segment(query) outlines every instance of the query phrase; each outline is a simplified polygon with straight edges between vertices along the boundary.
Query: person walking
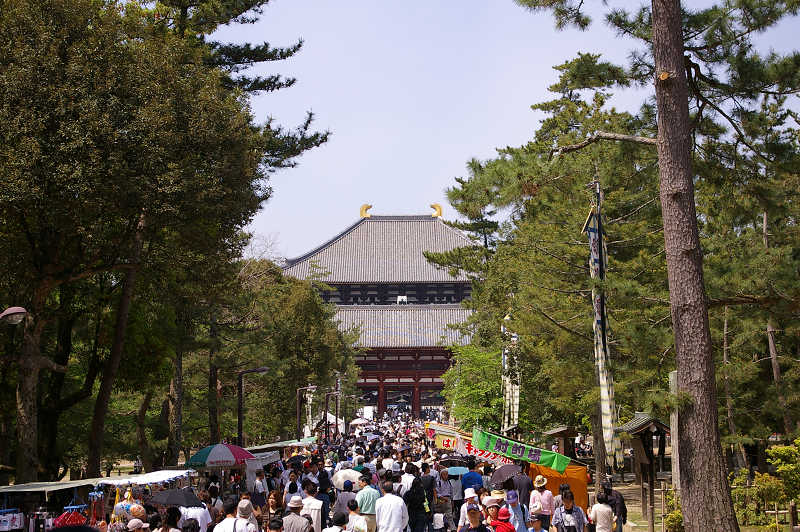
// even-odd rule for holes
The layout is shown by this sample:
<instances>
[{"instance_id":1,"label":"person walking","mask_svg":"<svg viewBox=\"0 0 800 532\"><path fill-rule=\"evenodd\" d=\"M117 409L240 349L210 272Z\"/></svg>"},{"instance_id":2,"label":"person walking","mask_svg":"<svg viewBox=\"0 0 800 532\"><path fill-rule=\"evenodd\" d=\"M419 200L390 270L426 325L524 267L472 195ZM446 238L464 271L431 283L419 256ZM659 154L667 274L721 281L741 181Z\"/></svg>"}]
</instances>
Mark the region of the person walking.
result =
<instances>
[{"instance_id":1,"label":"person walking","mask_svg":"<svg viewBox=\"0 0 800 532\"><path fill-rule=\"evenodd\" d=\"M563 506L557 509L552 520L552 525L556 528L557 532L584 532L587 523L587 519L583 510L578 506L574 504L574 496L571 491L567 491L562 494Z\"/></svg>"},{"instance_id":2,"label":"person walking","mask_svg":"<svg viewBox=\"0 0 800 532\"><path fill-rule=\"evenodd\" d=\"M353 484L351 480L345 480L343 484L343 490L339 492L332 510L334 514L339 512L347 514L348 512L348 503L356 498L356 494L352 492Z\"/></svg>"},{"instance_id":3,"label":"person walking","mask_svg":"<svg viewBox=\"0 0 800 532\"><path fill-rule=\"evenodd\" d=\"M541 516L543 529L548 530L550 526L552 517L554 512L554 498L552 492L546 488L547 478L542 475L537 475L533 483L535 488L530 497L530 508L537 506L541 506L541 511L536 513Z\"/></svg>"},{"instance_id":4,"label":"person walking","mask_svg":"<svg viewBox=\"0 0 800 532\"><path fill-rule=\"evenodd\" d=\"M422 482L419 478L414 478L409 489L403 494L403 499L407 508L409 519L410 532L425 532L431 519L431 512L428 503L426 494Z\"/></svg>"},{"instance_id":5,"label":"person walking","mask_svg":"<svg viewBox=\"0 0 800 532\"><path fill-rule=\"evenodd\" d=\"M612 532L614 525L614 514L612 509L608 502L608 497L605 492L602 491L597 494L596 500L596 504L593 505L589 513L589 519L596 525L596 532Z\"/></svg>"},{"instance_id":6,"label":"person walking","mask_svg":"<svg viewBox=\"0 0 800 532\"><path fill-rule=\"evenodd\" d=\"M369 532L376 532L376 510L375 508L377 500L381 497L380 492L371 486L371 478L367 475L362 475L359 480L360 489L356 495L356 499L361 515L365 518Z\"/></svg>"},{"instance_id":7,"label":"person walking","mask_svg":"<svg viewBox=\"0 0 800 532\"><path fill-rule=\"evenodd\" d=\"M390 480L383 483L384 496L378 499L375 505L375 514L378 532L403 532L409 522L409 514L405 503L402 498L393 493L393 484Z\"/></svg>"},{"instance_id":8,"label":"person walking","mask_svg":"<svg viewBox=\"0 0 800 532\"><path fill-rule=\"evenodd\" d=\"M514 527L517 532L527 532L529 517L528 509L524 504L520 503L518 493L514 490L509 490L506 494L506 503L505 508L507 508L510 514L510 522Z\"/></svg>"},{"instance_id":9,"label":"person walking","mask_svg":"<svg viewBox=\"0 0 800 532\"><path fill-rule=\"evenodd\" d=\"M627 523L627 508L622 494L618 491L613 489L610 481L606 481L601 484L607 498L607 502L612 509L616 517L619 529L621 529L623 525Z\"/></svg>"},{"instance_id":10,"label":"person walking","mask_svg":"<svg viewBox=\"0 0 800 532\"><path fill-rule=\"evenodd\" d=\"M346 528L347 532L368 532L367 527L367 523L364 517L359 512L358 502L354 499L348 502L349 519Z\"/></svg>"},{"instance_id":11,"label":"person walking","mask_svg":"<svg viewBox=\"0 0 800 532\"><path fill-rule=\"evenodd\" d=\"M242 519L237 517L237 509L238 503L233 499L225 501L223 509L225 516L223 520L214 527L214 532L247 532L247 519ZM307 531L296 531L299 532L309 532ZM162 532L166 532L162 528Z\"/></svg>"},{"instance_id":12,"label":"person walking","mask_svg":"<svg viewBox=\"0 0 800 532\"><path fill-rule=\"evenodd\" d=\"M317 491L317 486L312 480L305 479L303 489L306 496L302 499L303 505L300 515L308 515L311 519L313 528L315 532L321 532L323 527L323 502L316 497Z\"/></svg>"},{"instance_id":13,"label":"person walking","mask_svg":"<svg viewBox=\"0 0 800 532\"><path fill-rule=\"evenodd\" d=\"M465 503L468 518L468 522L463 526L458 529L458 532L489 532L485 524L482 523L483 517L479 505L475 503Z\"/></svg>"},{"instance_id":14,"label":"person walking","mask_svg":"<svg viewBox=\"0 0 800 532\"><path fill-rule=\"evenodd\" d=\"M294 495L287 504L287 513L283 520L283 528L284 532L311 532L312 526L310 521L306 518L300 515L303 505L302 498L298 495Z\"/></svg>"}]
</instances>

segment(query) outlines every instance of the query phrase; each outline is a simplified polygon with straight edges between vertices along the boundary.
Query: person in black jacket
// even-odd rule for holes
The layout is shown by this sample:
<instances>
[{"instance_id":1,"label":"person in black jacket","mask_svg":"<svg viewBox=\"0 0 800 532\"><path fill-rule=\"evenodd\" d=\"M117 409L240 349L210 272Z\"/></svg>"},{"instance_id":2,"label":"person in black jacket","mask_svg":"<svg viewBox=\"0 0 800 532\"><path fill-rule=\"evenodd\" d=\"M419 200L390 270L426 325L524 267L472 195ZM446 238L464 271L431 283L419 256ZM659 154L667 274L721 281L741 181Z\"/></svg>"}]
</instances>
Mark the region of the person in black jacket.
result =
<instances>
[{"instance_id":1,"label":"person in black jacket","mask_svg":"<svg viewBox=\"0 0 800 532\"><path fill-rule=\"evenodd\" d=\"M625 504L624 498L620 492L612 489L612 485L610 481L604 481L601 486L607 497L607 503L612 509L617 519L617 522L623 525L627 522L627 508Z\"/></svg>"}]
</instances>

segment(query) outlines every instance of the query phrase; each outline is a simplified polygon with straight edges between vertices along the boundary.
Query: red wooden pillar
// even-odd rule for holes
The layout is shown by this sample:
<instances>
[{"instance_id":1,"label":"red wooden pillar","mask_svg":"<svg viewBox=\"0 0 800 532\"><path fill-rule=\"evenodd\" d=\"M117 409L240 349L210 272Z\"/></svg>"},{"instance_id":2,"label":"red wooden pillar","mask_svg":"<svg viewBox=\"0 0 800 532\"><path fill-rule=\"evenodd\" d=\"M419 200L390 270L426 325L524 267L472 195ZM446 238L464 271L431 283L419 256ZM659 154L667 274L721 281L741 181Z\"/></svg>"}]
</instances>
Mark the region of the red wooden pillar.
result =
<instances>
[{"instance_id":1,"label":"red wooden pillar","mask_svg":"<svg viewBox=\"0 0 800 532\"><path fill-rule=\"evenodd\" d=\"M413 415L416 419L421 417L421 404L420 389L418 380L415 380L413 392L412 403L412 407Z\"/></svg>"},{"instance_id":2,"label":"red wooden pillar","mask_svg":"<svg viewBox=\"0 0 800 532\"><path fill-rule=\"evenodd\" d=\"M386 410L386 403L385 388L383 380L381 379L378 385L378 396L377 400L378 406L378 415L381 417Z\"/></svg>"}]
</instances>

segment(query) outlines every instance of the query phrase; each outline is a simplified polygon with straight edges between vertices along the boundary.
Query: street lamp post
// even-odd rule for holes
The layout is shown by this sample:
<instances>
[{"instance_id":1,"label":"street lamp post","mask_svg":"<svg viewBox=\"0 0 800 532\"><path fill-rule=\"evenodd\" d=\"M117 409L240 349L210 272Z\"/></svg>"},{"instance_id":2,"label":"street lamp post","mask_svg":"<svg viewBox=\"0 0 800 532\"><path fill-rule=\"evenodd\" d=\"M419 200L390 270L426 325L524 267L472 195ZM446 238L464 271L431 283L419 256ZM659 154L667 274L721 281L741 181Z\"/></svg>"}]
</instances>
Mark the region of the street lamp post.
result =
<instances>
[{"instance_id":1,"label":"street lamp post","mask_svg":"<svg viewBox=\"0 0 800 532\"><path fill-rule=\"evenodd\" d=\"M310 386L302 387L297 389L296 404L297 409L296 418L296 435L297 441L301 441L301 392L306 391L311 391L312 393L316 390L316 386Z\"/></svg>"},{"instance_id":2,"label":"street lamp post","mask_svg":"<svg viewBox=\"0 0 800 532\"><path fill-rule=\"evenodd\" d=\"M338 391L333 391L325 393L325 406L324 415L325 431L326 439L330 440L330 433L328 419L327 419L329 408L329 400L330 396L337 396L337 406L338 408L338 397L339 393ZM337 408L336 421L336 425L338 428L338 409Z\"/></svg>"},{"instance_id":3,"label":"street lamp post","mask_svg":"<svg viewBox=\"0 0 800 532\"><path fill-rule=\"evenodd\" d=\"M340 415L341 390L341 377L337 375L336 388L337 395L336 396L335 412L336 422L335 431L337 437L340 433L338 420Z\"/></svg>"},{"instance_id":4,"label":"street lamp post","mask_svg":"<svg viewBox=\"0 0 800 532\"><path fill-rule=\"evenodd\" d=\"M240 371L237 373L238 379L238 403L237 422L238 420L237 429L237 443L241 448L243 445L243 412L244 408L243 391L243 377L245 374L260 373L264 373L268 371L268 367L261 367Z\"/></svg>"}]
</instances>

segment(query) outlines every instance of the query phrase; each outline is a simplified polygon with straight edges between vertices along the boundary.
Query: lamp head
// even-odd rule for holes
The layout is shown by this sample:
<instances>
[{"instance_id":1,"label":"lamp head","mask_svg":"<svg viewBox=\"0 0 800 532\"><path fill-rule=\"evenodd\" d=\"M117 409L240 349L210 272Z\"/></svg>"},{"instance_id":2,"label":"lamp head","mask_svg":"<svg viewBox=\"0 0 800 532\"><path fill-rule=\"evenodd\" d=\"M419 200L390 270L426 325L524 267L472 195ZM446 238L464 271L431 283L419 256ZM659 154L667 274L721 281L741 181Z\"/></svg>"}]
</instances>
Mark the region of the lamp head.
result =
<instances>
[{"instance_id":1,"label":"lamp head","mask_svg":"<svg viewBox=\"0 0 800 532\"><path fill-rule=\"evenodd\" d=\"M27 310L22 307L9 307L0 314L0 321L2 321L12 325L16 325L20 323L24 318L27 314Z\"/></svg>"}]
</instances>

